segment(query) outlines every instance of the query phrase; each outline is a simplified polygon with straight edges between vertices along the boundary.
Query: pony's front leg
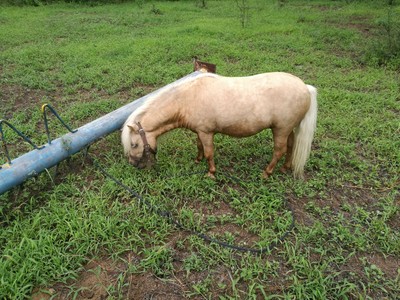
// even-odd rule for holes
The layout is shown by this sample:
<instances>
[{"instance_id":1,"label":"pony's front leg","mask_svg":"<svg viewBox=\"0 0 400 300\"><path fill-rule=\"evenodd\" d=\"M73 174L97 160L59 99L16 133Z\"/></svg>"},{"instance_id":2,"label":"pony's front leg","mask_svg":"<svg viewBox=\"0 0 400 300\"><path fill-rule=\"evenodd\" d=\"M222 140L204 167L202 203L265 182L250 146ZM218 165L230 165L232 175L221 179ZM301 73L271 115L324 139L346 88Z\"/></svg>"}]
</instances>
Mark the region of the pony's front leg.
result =
<instances>
[{"instance_id":1,"label":"pony's front leg","mask_svg":"<svg viewBox=\"0 0 400 300\"><path fill-rule=\"evenodd\" d=\"M202 141L200 139L199 135L197 135L197 145L198 153L195 161L196 163L200 163L203 160L204 156L204 149Z\"/></svg>"},{"instance_id":2,"label":"pony's front leg","mask_svg":"<svg viewBox=\"0 0 400 300\"><path fill-rule=\"evenodd\" d=\"M204 156L206 159L208 163L209 170L207 174L210 178L215 179L216 165L215 167L214 156L213 133L205 133L200 132L198 135L199 140L202 144L202 147L204 152Z\"/></svg>"}]
</instances>

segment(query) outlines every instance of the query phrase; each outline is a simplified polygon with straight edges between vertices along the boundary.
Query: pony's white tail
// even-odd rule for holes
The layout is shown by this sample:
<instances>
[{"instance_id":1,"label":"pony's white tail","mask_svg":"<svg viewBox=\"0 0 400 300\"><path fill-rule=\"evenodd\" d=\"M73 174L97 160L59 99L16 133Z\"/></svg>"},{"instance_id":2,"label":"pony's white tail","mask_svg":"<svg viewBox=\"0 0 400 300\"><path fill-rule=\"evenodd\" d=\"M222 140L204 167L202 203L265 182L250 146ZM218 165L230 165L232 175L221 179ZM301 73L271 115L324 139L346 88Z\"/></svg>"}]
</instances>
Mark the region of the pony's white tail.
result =
<instances>
[{"instance_id":1,"label":"pony's white tail","mask_svg":"<svg viewBox=\"0 0 400 300\"><path fill-rule=\"evenodd\" d=\"M292 156L292 164L293 174L295 178L304 178L304 167L306 162L309 157L311 149L311 145L316 127L317 117L317 89L310 85L306 85L310 93L311 100L310 107L305 116L299 125L295 130L294 141Z\"/></svg>"}]
</instances>

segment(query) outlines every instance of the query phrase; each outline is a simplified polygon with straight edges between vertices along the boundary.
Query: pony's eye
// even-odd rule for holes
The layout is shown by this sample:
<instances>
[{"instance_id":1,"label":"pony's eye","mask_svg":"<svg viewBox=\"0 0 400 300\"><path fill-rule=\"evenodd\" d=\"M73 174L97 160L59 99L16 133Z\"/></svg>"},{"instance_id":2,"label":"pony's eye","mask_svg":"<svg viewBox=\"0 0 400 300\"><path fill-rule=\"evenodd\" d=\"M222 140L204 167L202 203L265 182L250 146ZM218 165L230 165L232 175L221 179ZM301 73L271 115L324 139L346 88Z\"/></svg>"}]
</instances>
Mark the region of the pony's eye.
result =
<instances>
[{"instance_id":1,"label":"pony's eye","mask_svg":"<svg viewBox=\"0 0 400 300\"><path fill-rule=\"evenodd\" d=\"M131 144L131 148L134 149L138 147L138 144Z\"/></svg>"}]
</instances>

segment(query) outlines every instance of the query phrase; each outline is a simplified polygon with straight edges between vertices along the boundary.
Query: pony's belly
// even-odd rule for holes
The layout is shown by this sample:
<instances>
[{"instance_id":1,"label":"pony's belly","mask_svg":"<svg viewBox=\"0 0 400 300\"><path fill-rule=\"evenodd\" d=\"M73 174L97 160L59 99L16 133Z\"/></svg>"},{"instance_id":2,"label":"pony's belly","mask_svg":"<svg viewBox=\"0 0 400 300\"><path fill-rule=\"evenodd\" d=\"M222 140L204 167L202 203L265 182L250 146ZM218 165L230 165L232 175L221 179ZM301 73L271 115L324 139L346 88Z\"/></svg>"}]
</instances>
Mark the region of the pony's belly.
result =
<instances>
[{"instance_id":1,"label":"pony's belly","mask_svg":"<svg viewBox=\"0 0 400 300\"><path fill-rule=\"evenodd\" d=\"M224 127L221 127L217 132L231 136L236 137L246 137L251 136L258 133L264 129L270 127L268 126L249 126L249 124L235 124L233 125L228 126Z\"/></svg>"}]
</instances>

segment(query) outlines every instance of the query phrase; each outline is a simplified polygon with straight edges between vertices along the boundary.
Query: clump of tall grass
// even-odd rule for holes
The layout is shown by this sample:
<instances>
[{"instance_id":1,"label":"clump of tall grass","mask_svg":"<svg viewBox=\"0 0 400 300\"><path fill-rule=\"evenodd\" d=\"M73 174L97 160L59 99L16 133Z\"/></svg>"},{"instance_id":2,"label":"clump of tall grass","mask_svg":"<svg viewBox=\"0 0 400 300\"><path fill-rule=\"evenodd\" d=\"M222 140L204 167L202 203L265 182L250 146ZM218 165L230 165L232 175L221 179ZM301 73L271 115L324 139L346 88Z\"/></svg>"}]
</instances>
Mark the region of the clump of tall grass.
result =
<instances>
[{"instance_id":1,"label":"clump of tall grass","mask_svg":"<svg viewBox=\"0 0 400 300\"><path fill-rule=\"evenodd\" d=\"M367 62L380 66L393 66L398 69L400 69L400 15L396 9L395 0L389 0L388 5L387 14L383 17L377 20L377 38L371 43L368 46L365 57Z\"/></svg>"}]
</instances>

